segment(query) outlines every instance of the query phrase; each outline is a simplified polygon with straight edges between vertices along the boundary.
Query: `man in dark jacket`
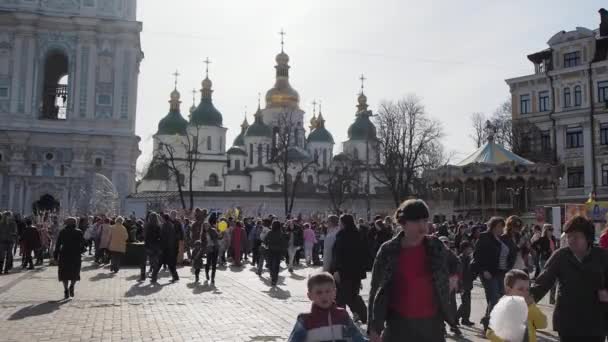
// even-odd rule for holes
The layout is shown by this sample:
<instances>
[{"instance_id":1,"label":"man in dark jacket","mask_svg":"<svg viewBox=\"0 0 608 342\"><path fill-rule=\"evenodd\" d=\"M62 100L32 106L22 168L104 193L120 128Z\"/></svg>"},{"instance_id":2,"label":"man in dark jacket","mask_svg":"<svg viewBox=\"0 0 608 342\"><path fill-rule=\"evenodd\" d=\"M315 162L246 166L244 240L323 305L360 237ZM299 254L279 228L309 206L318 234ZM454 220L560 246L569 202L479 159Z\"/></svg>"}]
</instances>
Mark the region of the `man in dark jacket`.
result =
<instances>
[{"instance_id":1,"label":"man in dark jacket","mask_svg":"<svg viewBox=\"0 0 608 342\"><path fill-rule=\"evenodd\" d=\"M169 269L172 275L172 281L174 282L180 280L176 270L177 260L179 248L179 242L181 235L181 228L173 221L169 215L163 213L163 221L161 234L162 250L163 260Z\"/></svg>"},{"instance_id":2,"label":"man in dark jacket","mask_svg":"<svg viewBox=\"0 0 608 342\"><path fill-rule=\"evenodd\" d=\"M11 267L12 263L12 245L15 240L17 232L17 226L12 216L11 212L7 211L1 215L0 220L0 274L3 272L8 273Z\"/></svg>"},{"instance_id":3,"label":"man in dark jacket","mask_svg":"<svg viewBox=\"0 0 608 342\"><path fill-rule=\"evenodd\" d=\"M41 242L39 232L33 225L32 219L29 217L25 219L25 223L26 227L23 233L24 257L24 262L22 268L34 269L34 266L32 257L32 253L41 247Z\"/></svg>"},{"instance_id":4,"label":"man in dark jacket","mask_svg":"<svg viewBox=\"0 0 608 342\"><path fill-rule=\"evenodd\" d=\"M340 217L340 224L343 228L336 236L336 241L333 248L333 265L332 270L337 283L337 289L336 304L341 307L348 305L354 315L364 323L367 322L367 310L364 302L359 294L361 286L361 280L366 277L365 263L367 259L366 254L367 247L357 229L353 216L348 214L345 214Z\"/></svg>"},{"instance_id":5,"label":"man in dark jacket","mask_svg":"<svg viewBox=\"0 0 608 342\"><path fill-rule=\"evenodd\" d=\"M280 261L287 249L287 240L281 229L281 223L278 221L274 221L271 226L271 230L264 238L264 244L267 255L268 265L271 277L271 283L273 287L277 285L278 279L278 275L280 268ZM262 263L260 259L260 267Z\"/></svg>"},{"instance_id":6,"label":"man in dark jacket","mask_svg":"<svg viewBox=\"0 0 608 342\"><path fill-rule=\"evenodd\" d=\"M547 292L557 283L559 284L555 307L553 315L553 328L557 331L562 342L574 342L583 341L587 342L604 341L608 327L606 319L608 299L608 253L603 249L593 246L595 235L595 229L593 223L584 217L576 216L566 223L564 229L568 239L568 246L558 250L550 257L541 273L530 290L535 300L540 301Z\"/></svg>"}]
</instances>

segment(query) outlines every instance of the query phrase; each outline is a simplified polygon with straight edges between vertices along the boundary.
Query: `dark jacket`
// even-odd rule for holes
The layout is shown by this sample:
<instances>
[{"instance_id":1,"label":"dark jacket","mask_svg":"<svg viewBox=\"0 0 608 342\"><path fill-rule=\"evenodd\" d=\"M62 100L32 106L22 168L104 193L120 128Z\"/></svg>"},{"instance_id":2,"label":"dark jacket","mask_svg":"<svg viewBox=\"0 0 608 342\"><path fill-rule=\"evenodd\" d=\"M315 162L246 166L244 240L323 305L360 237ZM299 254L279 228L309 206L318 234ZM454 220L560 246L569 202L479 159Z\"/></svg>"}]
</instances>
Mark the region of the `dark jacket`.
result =
<instances>
[{"instance_id":1,"label":"dark jacket","mask_svg":"<svg viewBox=\"0 0 608 342\"><path fill-rule=\"evenodd\" d=\"M598 290L608 288L608 251L593 246L588 254L580 263L569 248L565 247L556 251L548 260L543 271L536 280L531 289L531 293L536 301L540 301L556 282L559 284L553 316L553 324L554 330L565 336L605 336L608 327L606 320L606 304L599 303Z\"/></svg>"},{"instance_id":2,"label":"dark jacket","mask_svg":"<svg viewBox=\"0 0 608 342\"><path fill-rule=\"evenodd\" d=\"M26 250L35 250L41 247L41 244L40 235L37 229L33 226L29 226L24 229L23 234L23 240L24 246Z\"/></svg>"},{"instance_id":3,"label":"dark jacket","mask_svg":"<svg viewBox=\"0 0 608 342\"><path fill-rule=\"evenodd\" d=\"M356 277L363 280L366 276L366 264L368 257L367 252L367 246L361 235L357 229L353 227L354 228L344 228L338 232L333 248L332 259L331 273L339 272L341 276Z\"/></svg>"},{"instance_id":4,"label":"dark jacket","mask_svg":"<svg viewBox=\"0 0 608 342\"><path fill-rule=\"evenodd\" d=\"M460 286L463 291L471 291L473 288L473 284L475 277L476 279L476 274L472 271L471 262L471 257L463 254L459 256L461 268L461 277Z\"/></svg>"},{"instance_id":5,"label":"dark jacket","mask_svg":"<svg viewBox=\"0 0 608 342\"><path fill-rule=\"evenodd\" d=\"M81 260L81 255L85 250L85 242L83 232L75 227L75 225L69 225L62 229L59 233L54 253L54 257L58 262L58 277L59 281L73 281L80 280Z\"/></svg>"},{"instance_id":6,"label":"dark jacket","mask_svg":"<svg viewBox=\"0 0 608 342\"><path fill-rule=\"evenodd\" d=\"M145 232L145 248L151 250L161 250L162 246L161 245L161 227L155 224L147 223L144 228Z\"/></svg>"},{"instance_id":7,"label":"dark jacket","mask_svg":"<svg viewBox=\"0 0 608 342\"><path fill-rule=\"evenodd\" d=\"M517 256L520 251L520 247L519 246L521 237L516 235L515 239L512 235L503 234L500 238L503 243L509 248L509 254L507 260L507 269L510 270L514 266Z\"/></svg>"},{"instance_id":8,"label":"dark jacket","mask_svg":"<svg viewBox=\"0 0 608 342\"><path fill-rule=\"evenodd\" d=\"M472 264L474 272L481 274L486 271L495 276L499 271L499 262L501 246L500 242L495 238L491 231L487 231L480 234L479 240L475 246ZM516 254L512 248L509 248L509 255L507 259L507 270L511 269L514 263Z\"/></svg>"},{"instance_id":9,"label":"dark jacket","mask_svg":"<svg viewBox=\"0 0 608 342\"><path fill-rule=\"evenodd\" d=\"M179 241L178 232L174 223L170 221L162 223L161 234L161 244L163 250L175 251L177 253L179 245L178 242ZM181 228L179 231L181 232Z\"/></svg>"},{"instance_id":10,"label":"dark jacket","mask_svg":"<svg viewBox=\"0 0 608 342\"><path fill-rule=\"evenodd\" d=\"M288 241L285 236L281 230L271 230L266 236L264 243L269 251L273 252L282 253L287 250Z\"/></svg>"},{"instance_id":11,"label":"dark jacket","mask_svg":"<svg viewBox=\"0 0 608 342\"><path fill-rule=\"evenodd\" d=\"M392 286L395 273L398 269L399 259L402 247L401 242L405 232L401 231L398 235L381 247L375 261L372 273L371 286L369 298L369 326L379 333L383 330L388 317L389 304L391 300ZM456 325L456 320L450 308L449 274L447 264L447 251L444 245L436 238L427 235L423 241L429 262L430 270L433 275L433 281L435 296L441 318L451 325Z\"/></svg>"},{"instance_id":12,"label":"dark jacket","mask_svg":"<svg viewBox=\"0 0 608 342\"><path fill-rule=\"evenodd\" d=\"M218 231L214 228L213 227L201 230L200 239L202 242L202 246L205 253L211 253L219 250L219 242L218 244L219 235ZM211 249L207 248L208 243L207 234L208 234L212 242L212 247Z\"/></svg>"},{"instance_id":13,"label":"dark jacket","mask_svg":"<svg viewBox=\"0 0 608 342\"><path fill-rule=\"evenodd\" d=\"M532 244L532 248L537 252L541 260L548 260L553 252L551 251L550 244L550 239L553 240L556 251L557 249L558 243L554 236L552 236L549 238L542 236Z\"/></svg>"}]
</instances>

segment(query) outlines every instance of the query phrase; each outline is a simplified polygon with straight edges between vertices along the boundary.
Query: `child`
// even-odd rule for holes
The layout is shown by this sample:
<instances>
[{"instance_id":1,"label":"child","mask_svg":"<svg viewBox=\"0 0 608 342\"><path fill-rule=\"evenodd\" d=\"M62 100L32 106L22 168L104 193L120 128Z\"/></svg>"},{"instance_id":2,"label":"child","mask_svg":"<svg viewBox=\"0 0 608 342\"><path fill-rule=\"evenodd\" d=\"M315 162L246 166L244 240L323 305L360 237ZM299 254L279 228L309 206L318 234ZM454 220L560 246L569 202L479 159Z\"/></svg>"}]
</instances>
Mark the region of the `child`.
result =
<instances>
[{"instance_id":1,"label":"child","mask_svg":"<svg viewBox=\"0 0 608 342\"><path fill-rule=\"evenodd\" d=\"M355 325L345 309L339 308L335 305L336 289L336 285L333 276L327 272L323 272L311 276L308 281L308 297L312 302L311 312L299 315L294 328L288 340L290 342L298 342L333 341L350 341L355 342L368 341L361 333Z\"/></svg>"},{"instance_id":2,"label":"child","mask_svg":"<svg viewBox=\"0 0 608 342\"><path fill-rule=\"evenodd\" d=\"M506 273L504 280L505 292L505 296L518 296L523 297L528 305L527 336L524 337L524 340L530 342L536 342L536 329L543 329L547 327L547 318L536 305L529 292L530 281L528 275L523 271L514 269ZM495 335L493 331L489 329L486 335L493 342L504 342L501 338Z\"/></svg>"},{"instance_id":3,"label":"child","mask_svg":"<svg viewBox=\"0 0 608 342\"><path fill-rule=\"evenodd\" d=\"M469 241L463 241L460 245L461 253L459 257L461 265L461 282L460 286L461 290L461 303L457 311L457 320L460 320L461 324L467 326L472 326L475 324L470 321L471 305L471 292L473 288L473 281L475 278L470 265L473 248Z\"/></svg>"},{"instance_id":4,"label":"child","mask_svg":"<svg viewBox=\"0 0 608 342\"><path fill-rule=\"evenodd\" d=\"M195 283L199 283L199 278L200 272L203 266L203 261L204 249L201 240L196 240L194 243L193 247L192 256L192 267L194 271L195 277Z\"/></svg>"}]
</instances>

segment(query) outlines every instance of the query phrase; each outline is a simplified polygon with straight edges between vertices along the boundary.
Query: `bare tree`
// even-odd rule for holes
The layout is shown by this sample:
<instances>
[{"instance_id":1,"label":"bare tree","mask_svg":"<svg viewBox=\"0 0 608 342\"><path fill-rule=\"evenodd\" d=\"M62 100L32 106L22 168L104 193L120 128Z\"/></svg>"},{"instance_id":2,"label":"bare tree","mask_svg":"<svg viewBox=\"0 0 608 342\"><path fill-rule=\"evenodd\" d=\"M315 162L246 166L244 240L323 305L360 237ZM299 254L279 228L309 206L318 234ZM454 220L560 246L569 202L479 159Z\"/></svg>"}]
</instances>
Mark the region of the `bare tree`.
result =
<instances>
[{"instance_id":1,"label":"bare tree","mask_svg":"<svg viewBox=\"0 0 608 342\"><path fill-rule=\"evenodd\" d=\"M471 114L471 121L473 132L469 136L474 142L476 148L481 147L484 143L486 139L485 124L487 120L484 114L480 112L476 112Z\"/></svg>"},{"instance_id":2,"label":"bare tree","mask_svg":"<svg viewBox=\"0 0 608 342\"><path fill-rule=\"evenodd\" d=\"M286 110L279 115L276 128L274 128L272 156L270 160L275 169L278 170L281 181L285 213L286 216L291 214L294 204L296 196L302 183L302 179L306 172L312 169L315 164L315 160L303 148L303 132L296 121L295 114L293 111Z\"/></svg>"},{"instance_id":3,"label":"bare tree","mask_svg":"<svg viewBox=\"0 0 608 342\"><path fill-rule=\"evenodd\" d=\"M492 124L496 129L494 140L496 143L502 145L507 148L512 150L517 143L515 140L516 138L514 135L512 113L512 106L510 100L505 100L496 110L493 114L490 120Z\"/></svg>"},{"instance_id":4,"label":"bare tree","mask_svg":"<svg viewBox=\"0 0 608 342\"><path fill-rule=\"evenodd\" d=\"M335 162L330 166L329 175L326 183L327 193L334 211L338 214L341 212L343 204L350 198L355 196L358 194L360 186L360 178L361 172L360 168L356 167L351 159L350 159L338 162Z\"/></svg>"},{"instance_id":5,"label":"bare tree","mask_svg":"<svg viewBox=\"0 0 608 342\"><path fill-rule=\"evenodd\" d=\"M176 151L175 146L164 142L160 142L157 157L158 162L167 167L170 173L170 178L175 179L181 204L183 209L186 210L186 205L184 197L183 182L184 177L180 169L179 158Z\"/></svg>"},{"instance_id":6,"label":"bare tree","mask_svg":"<svg viewBox=\"0 0 608 342\"><path fill-rule=\"evenodd\" d=\"M426 114L425 109L420 99L413 94L396 102L386 102L382 104L378 113L375 117L378 135L378 150L380 154L379 174L374 174L375 178L389 188L396 206L412 193L412 187L416 179L421 177L423 170L437 165L442 157L443 151L440 142L443 132L441 125L437 120L432 119Z\"/></svg>"}]
</instances>

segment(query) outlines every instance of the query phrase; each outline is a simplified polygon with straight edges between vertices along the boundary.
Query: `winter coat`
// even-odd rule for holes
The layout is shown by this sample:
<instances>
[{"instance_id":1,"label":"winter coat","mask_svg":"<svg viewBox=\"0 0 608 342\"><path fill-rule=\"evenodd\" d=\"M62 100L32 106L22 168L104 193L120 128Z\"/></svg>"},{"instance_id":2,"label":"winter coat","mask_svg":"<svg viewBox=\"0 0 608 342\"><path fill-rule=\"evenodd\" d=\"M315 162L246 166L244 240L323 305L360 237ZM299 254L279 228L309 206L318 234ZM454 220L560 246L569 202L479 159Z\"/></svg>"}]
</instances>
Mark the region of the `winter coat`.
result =
<instances>
[{"instance_id":1,"label":"winter coat","mask_svg":"<svg viewBox=\"0 0 608 342\"><path fill-rule=\"evenodd\" d=\"M265 236L264 243L269 251L279 253L284 253L287 249L287 240L281 230L272 230Z\"/></svg>"},{"instance_id":2,"label":"winter coat","mask_svg":"<svg viewBox=\"0 0 608 342\"><path fill-rule=\"evenodd\" d=\"M122 224L117 223L111 227L110 236L110 240L108 248L111 252L115 252L126 253L126 246L129 235L126 229Z\"/></svg>"},{"instance_id":3,"label":"winter coat","mask_svg":"<svg viewBox=\"0 0 608 342\"><path fill-rule=\"evenodd\" d=\"M462 253L459 257L461 268L460 277L461 281L460 282L460 286L461 290L466 291L471 291L473 288L473 283L476 276L472 269L471 264L471 257Z\"/></svg>"},{"instance_id":4,"label":"winter coat","mask_svg":"<svg viewBox=\"0 0 608 342\"><path fill-rule=\"evenodd\" d=\"M316 240L315 232L310 228L303 230L304 243L311 246L317 243L317 238Z\"/></svg>"},{"instance_id":5,"label":"winter coat","mask_svg":"<svg viewBox=\"0 0 608 342\"><path fill-rule=\"evenodd\" d=\"M310 313L299 315L288 340L289 342L330 341L342 341L361 342L368 341L354 323L345 309L333 306L328 309L323 309L313 305Z\"/></svg>"},{"instance_id":6,"label":"winter coat","mask_svg":"<svg viewBox=\"0 0 608 342\"><path fill-rule=\"evenodd\" d=\"M370 293L369 297L368 318L370 328L380 334L384 329L385 323L388 319L390 298L395 274L399 269L399 259L402 248L401 241L405 235L402 230L399 234L380 248L373 267ZM442 321L443 320L451 325L456 325L456 320L454 314L450 308L449 274L447 264L447 250L443 244L436 238L428 236L423 240L429 264L430 271L433 275L433 282L435 298Z\"/></svg>"},{"instance_id":7,"label":"winter coat","mask_svg":"<svg viewBox=\"0 0 608 342\"><path fill-rule=\"evenodd\" d=\"M203 268L203 257L205 249L202 243L200 242L196 242L194 246L192 253L192 266L195 270L199 270Z\"/></svg>"},{"instance_id":8,"label":"winter coat","mask_svg":"<svg viewBox=\"0 0 608 342\"><path fill-rule=\"evenodd\" d=\"M499 274L499 262L501 247L500 243L489 230L480 234L479 240L475 246L472 263L473 269L476 273L481 274L486 271L493 275ZM509 255L507 259L507 270L511 269L514 263L516 254L515 253L515 249L509 248ZM509 247L508 243L506 247Z\"/></svg>"},{"instance_id":9,"label":"winter coat","mask_svg":"<svg viewBox=\"0 0 608 342\"><path fill-rule=\"evenodd\" d=\"M174 222L170 221L162 223L161 238L161 242L163 250L171 251L177 253L179 246L179 241L183 239L181 239L181 227L177 226Z\"/></svg>"},{"instance_id":10,"label":"winter coat","mask_svg":"<svg viewBox=\"0 0 608 342\"><path fill-rule=\"evenodd\" d=\"M203 221L202 220L198 221L198 220L192 224L191 229L190 235L191 237L191 241L194 241L201 240L201 233L203 229L202 227L203 223Z\"/></svg>"},{"instance_id":11,"label":"winter coat","mask_svg":"<svg viewBox=\"0 0 608 342\"><path fill-rule=\"evenodd\" d=\"M58 277L59 281L75 281L80 280L81 260L81 254L85 249L85 242L83 233L73 225L69 225L60 231L57 241L54 253L54 257L58 262Z\"/></svg>"},{"instance_id":12,"label":"winter coat","mask_svg":"<svg viewBox=\"0 0 608 342\"><path fill-rule=\"evenodd\" d=\"M214 228L208 228L208 229L202 231L201 237L202 245L205 251L205 253L211 253L219 250L219 232ZM211 241L211 244L208 242Z\"/></svg>"},{"instance_id":13,"label":"winter coat","mask_svg":"<svg viewBox=\"0 0 608 342\"><path fill-rule=\"evenodd\" d=\"M14 241L17 234L17 225L15 221L11 218L6 217L2 217L1 219L0 217L0 241L4 241L5 242L10 241Z\"/></svg>"},{"instance_id":14,"label":"winter coat","mask_svg":"<svg viewBox=\"0 0 608 342\"><path fill-rule=\"evenodd\" d=\"M367 246L363 240L358 230L354 228L344 228L338 232L333 249L333 258L332 262L331 273L339 272L341 276L345 276L351 278L365 279L366 272L365 268L367 260L367 253L363 252L367 250Z\"/></svg>"},{"instance_id":15,"label":"winter coat","mask_svg":"<svg viewBox=\"0 0 608 342\"><path fill-rule=\"evenodd\" d=\"M568 247L558 249L549 259L542 272L536 279L530 291L536 301L540 301L549 290L558 282L558 288L553 316L553 327L560 335L569 336L604 336L608 328L606 317L606 304L600 302L598 296L599 290L608 288L608 252L598 247L591 247L588 254L580 262Z\"/></svg>"},{"instance_id":16,"label":"winter coat","mask_svg":"<svg viewBox=\"0 0 608 342\"><path fill-rule=\"evenodd\" d=\"M110 243L111 225L109 224L104 223L101 227L100 236L100 248L105 249L109 248Z\"/></svg>"},{"instance_id":17,"label":"winter coat","mask_svg":"<svg viewBox=\"0 0 608 342\"><path fill-rule=\"evenodd\" d=\"M552 236L549 238L543 236L536 240L532 246L537 252L540 260L548 260L554 251L557 250L558 245L558 241ZM553 241L555 250L552 251L550 247L550 239Z\"/></svg>"},{"instance_id":18,"label":"winter coat","mask_svg":"<svg viewBox=\"0 0 608 342\"><path fill-rule=\"evenodd\" d=\"M23 240L24 246L26 250L35 250L41 248L40 236L38 230L33 226L29 226L24 229L23 236Z\"/></svg>"},{"instance_id":19,"label":"winter coat","mask_svg":"<svg viewBox=\"0 0 608 342\"><path fill-rule=\"evenodd\" d=\"M144 226L145 234L145 239L144 241L146 249L152 251L161 251L161 227L157 225L148 223Z\"/></svg>"}]
</instances>

